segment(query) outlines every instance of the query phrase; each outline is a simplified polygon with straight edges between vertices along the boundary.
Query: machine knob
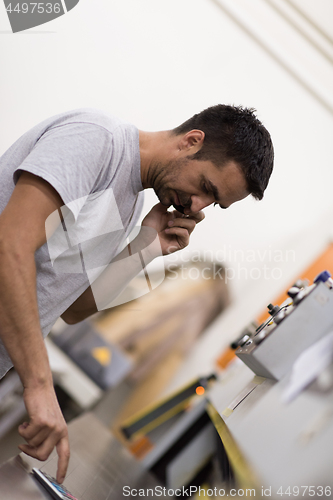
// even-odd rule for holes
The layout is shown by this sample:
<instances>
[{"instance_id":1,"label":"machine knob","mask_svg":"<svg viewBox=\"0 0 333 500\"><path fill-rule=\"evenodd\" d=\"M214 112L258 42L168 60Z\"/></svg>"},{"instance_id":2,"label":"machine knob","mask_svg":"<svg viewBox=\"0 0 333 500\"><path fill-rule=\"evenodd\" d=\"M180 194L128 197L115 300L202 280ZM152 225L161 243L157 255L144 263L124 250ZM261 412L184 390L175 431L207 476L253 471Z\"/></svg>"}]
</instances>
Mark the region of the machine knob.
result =
<instances>
[{"instance_id":1,"label":"machine knob","mask_svg":"<svg viewBox=\"0 0 333 500\"><path fill-rule=\"evenodd\" d=\"M302 289L308 286L309 284L309 280L307 279L298 279L293 286L295 286L299 288L300 289Z\"/></svg>"},{"instance_id":2,"label":"machine knob","mask_svg":"<svg viewBox=\"0 0 333 500\"><path fill-rule=\"evenodd\" d=\"M255 344L258 345L265 339L267 335L267 331L264 329L253 338Z\"/></svg>"},{"instance_id":3,"label":"machine knob","mask_svg":"<svg viewBox=\"0 0 333 500\"><path fill-rule=\"evenodd\" d=\"M320 282L320 281L324 282L329 289L332 289L333 287L333 280L329 271L325 270L318 275L316 277L314 280L314 284L316 284Z\"/></svg>"},{"instance_id":4,"label":"machine knob","mask_svg":"<svg viewBox=\"0 0 333 500\"><path fill-rule=\"evenodd\" d=\"M286 309L282 309L275 315L273 319L275 323L275 324L279 324L285 317L287 313Z\"/></svg>"},{"instance_id":5,"label":"machine knob","mask_svg":"<svg viewBox=\"0 0 333 500\"><path fill-rule=\"evenodd\" d=\"M293 301L295 305L299 304L307 294L308 293L307 289L301 289L298 294L294 297Z\"/></svg>"},{"instance_id":6,"label":"machine knob","mask_svg":"<svg viewBox=\"0 0 333 500\"><path fill-rule=\"evenodd\" d=\"M329 271L325 270L326 271L323 271L316 276L314 280L314 283L317 283L321 281L325 283L330 277L331 279L331 273L330 275Z\"/></svg>"},{"instance_id":7,"label":"machine knob","mask_svg":"<svg viewBox=\"0 0 333 500\"><path fill-rule=\"evenodd\" d=\"M267 307L268 307L268 311L271 316L272 316L277 313L280 309L280 307L278 305L274 306L270 303Z\"/></svg>"},{"instance_id":8,"label":"machine knob","mask_svg":"<svg viewBox=\"0 0 333 500\"><path fill-rule=\"evenodd\" d=\"M300 289L298 287L294 286L290 288L287 293L289 297L292 297L290 298L294 299L300 291Z\"/></svg>"},{"instance_id":9,"label":"machine knob","mask_svg":"<svg viewBox=\"0 0 333 500\"><path fill-rule=\"evenodd\" d=\"M237 349L239 347L243 346L250 338L251 337L247 334L245 334L245 335L235 341L231 343L230 347L233 349Z\"/></svg>"}]
</instances>

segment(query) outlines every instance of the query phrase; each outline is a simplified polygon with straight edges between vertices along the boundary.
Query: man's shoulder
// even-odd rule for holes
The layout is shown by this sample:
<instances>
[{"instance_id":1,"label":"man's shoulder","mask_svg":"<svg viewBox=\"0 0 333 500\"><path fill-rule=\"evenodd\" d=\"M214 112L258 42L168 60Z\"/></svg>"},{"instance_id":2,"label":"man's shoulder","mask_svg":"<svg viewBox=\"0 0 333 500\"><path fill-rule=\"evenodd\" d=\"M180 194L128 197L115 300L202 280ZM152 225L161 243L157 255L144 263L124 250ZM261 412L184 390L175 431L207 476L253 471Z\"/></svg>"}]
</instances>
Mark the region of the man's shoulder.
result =
<instances>
[{"instance_id":1,"label":"man's shoulder","mask_svg":"<svg viewBox=\"0 0 333 500\"><path fill-rule=\"evenodd\" d=\"M97 126L106 130L112 134L118 129L121 128L133 127L133 125L115 116L97 108L79 108L59 114L51 118L52 124L54 127L75 124L78 126L93 125Z\"/></svg>"}]
</instances>

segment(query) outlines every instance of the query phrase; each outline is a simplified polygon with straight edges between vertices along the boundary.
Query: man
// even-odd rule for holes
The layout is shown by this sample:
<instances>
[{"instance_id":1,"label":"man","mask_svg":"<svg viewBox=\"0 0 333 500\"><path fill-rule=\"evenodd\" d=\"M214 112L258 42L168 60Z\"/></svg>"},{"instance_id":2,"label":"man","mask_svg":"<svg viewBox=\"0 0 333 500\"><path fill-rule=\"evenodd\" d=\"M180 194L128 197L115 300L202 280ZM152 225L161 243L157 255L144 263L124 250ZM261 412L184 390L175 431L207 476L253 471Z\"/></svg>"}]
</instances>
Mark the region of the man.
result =
<instances>
[{"instance_id":1,"label":"man","mask_svg":"<svg viewBox=\"0 0 333 500\"><path fill-rule=\"evenodd\" d=\"M21 137L0 159L0 323L0 377L14 364L24 386L24 401L30 421L19 426L19 433L27 441L19 448L32 457L45 461L55 446L59 457L57 479L60 483L65 479L69 458L69 447L67 429L55 396L47 355L43 339L59 316L69 323L78 322L100 309L97 298L99 289L94 293L95 283L114 283L111 301L115 290L119 293L122 279L126 284L141 268L135 258L137 248L146 250L144 257L146 264L160 253L164 255L187 247L191 233L204 216L201 210L213 203L225 208L251 194L257 199L261 199L269 181L273 165L273 148L269 134L250 109L219 105L201 112L174 130L157 132L138 131L135 127L95 110L80 110L62 114L41 123ZM160 201L143 220L142 230L129 248L123 248L124 241L137 220L142 208L142 190L153 187ZM103 262L90 266L91 256L100 255L97 236L104 232L110 243L102 248ZM92 240L92 245L81 268L77 264ZM108 261L112 263L102 274L93 277L96 267L103 268ZM128 266L120 266L128 255L133 256ZM64 248L69 255L70 267L61 253ZM151 230L155 236L149 236L145 230ZM175 211L166 210L172 205L176 207ZM89 232L97 226L97 233Z\"/></svg>"}]
</instances>

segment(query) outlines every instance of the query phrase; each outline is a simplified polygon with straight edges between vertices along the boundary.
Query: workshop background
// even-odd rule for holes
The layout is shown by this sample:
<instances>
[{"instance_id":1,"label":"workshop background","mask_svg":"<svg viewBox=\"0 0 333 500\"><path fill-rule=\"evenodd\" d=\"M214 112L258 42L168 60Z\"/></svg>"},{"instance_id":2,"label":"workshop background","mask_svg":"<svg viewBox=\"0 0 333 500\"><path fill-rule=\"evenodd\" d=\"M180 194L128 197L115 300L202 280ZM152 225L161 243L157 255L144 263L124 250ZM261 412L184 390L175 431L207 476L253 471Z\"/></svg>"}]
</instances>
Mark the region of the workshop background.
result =
<instances>
[{"instance_id":1,"label":"workshop background","mask_svg":"<svg viewBox=\"0 0 333 500\"><path fill-rule=\"evenodd\" d=\"M331 240L333 204L332 196L333 56L333 3L329 0L124 0L80 0L75 8L52 22L23 32L12 34L4 6L0 6L1 75L0 155L28 129L44 119L60 112L81 107L99 108L134 123L139 129L151 131L171 129L206 107L219 103L239 105L257 108L257 115L271 133L275 149L275 168L264 199L259 202L249 198L225 211L211 207L205 210L206 218L193 233L189 248L165 261L166 269L175 264L188 271L192 260L219 262L225 266L225 281L231 293L231 304L191 348L167 389L178 387L192 377L210 371L218 353L253 319L309 265ZM145 196L143 217L158 200L150 189Z\"/></svg>"},{"instance_id":2,"label":"workshop background","mask_svg":"<svg viewBox=\"0 0 333 500\"><path fill-rule=\"evenodd\" d=\"M331 189L333 178L332 159L333 89L333 3L329 0L202 0L147 0L97 1L81 0L74 9L50 23L12 35L4 7L0 9L1 76L0 154L25 131L48 116L79 107L97 107L132 122L140 128L149 131L173 128L198 111L220 102L257 108L259 117L271 133L275 148L275 169L262 202L249 198L224 211L211 207L206 210L206 219L193 233L189 249L175 257L185 268L191 258L223 261L227 269L226 278L242 314L241 323L231 321L234 332L261 310L269 297L281 291L316 254L330 236L332 200ZM143 216L157 200L151 189L146 195Z\"/></svg>"}]
</instances>

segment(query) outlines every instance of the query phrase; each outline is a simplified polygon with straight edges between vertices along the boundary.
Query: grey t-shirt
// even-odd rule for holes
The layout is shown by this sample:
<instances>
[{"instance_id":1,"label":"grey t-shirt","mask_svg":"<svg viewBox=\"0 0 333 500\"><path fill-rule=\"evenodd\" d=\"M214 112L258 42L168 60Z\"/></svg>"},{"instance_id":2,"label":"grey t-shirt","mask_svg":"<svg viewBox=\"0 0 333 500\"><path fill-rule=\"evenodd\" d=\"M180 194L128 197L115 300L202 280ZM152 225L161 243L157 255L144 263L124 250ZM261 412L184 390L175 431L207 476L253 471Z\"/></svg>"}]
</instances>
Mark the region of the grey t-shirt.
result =
<instances>
[{"instance_id":1,"label":"grey t-shirt","mask_svg":"<svg viewBox=\"0 0 333 500\"><path fill-rule=\"evenodd\" d=\"M37 273L37 295L41 327L44 337L48 334L55 321L89 286L87 271L107 264L119 251L138 219L143 205L143 198L140 168L139 135L137 128L132 125L94 109L80 109L54 116L34 127L15 142L0 159L0 214L4 209L23 170L41 177L52 185L61 197L65 205L62 210L64 221L56 239L55 234L48 236L48 242L36 251L35 258ZM13 365L0 341L0 378Z\"/></svg>"}]
</instances>

